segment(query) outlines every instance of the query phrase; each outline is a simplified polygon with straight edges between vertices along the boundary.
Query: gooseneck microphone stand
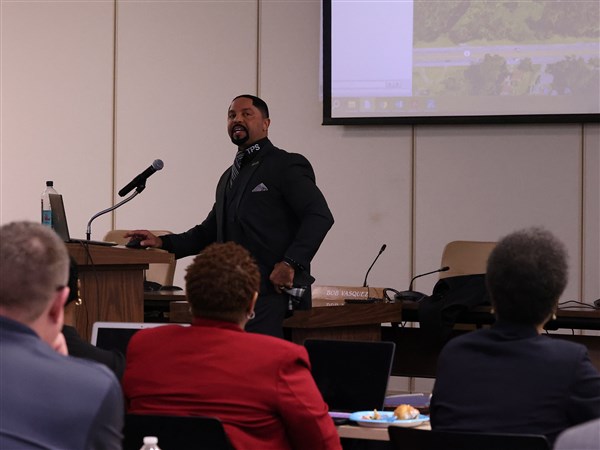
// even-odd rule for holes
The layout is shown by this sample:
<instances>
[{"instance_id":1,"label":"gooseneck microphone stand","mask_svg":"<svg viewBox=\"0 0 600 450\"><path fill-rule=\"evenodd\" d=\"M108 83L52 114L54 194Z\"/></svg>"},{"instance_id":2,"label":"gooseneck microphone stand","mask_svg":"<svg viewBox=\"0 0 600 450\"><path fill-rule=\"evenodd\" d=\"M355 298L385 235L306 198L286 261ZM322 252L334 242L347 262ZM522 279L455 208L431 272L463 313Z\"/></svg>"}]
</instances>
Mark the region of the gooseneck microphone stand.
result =
<instances>
[{"instance_id":1,"label":"gooseneck microphone stand","mask_svg":"<svg viewBox=\"0 0 600 450\"><path fill-rule=\"evenodd\" d=\"M145 189L145 183L144 183L137 186L133 194L128 197L115 205L108 208L97 213L88 221L87 225L86 234L86 238L88 241L91 240L91 224L93 220L100 216L104 214L112 211L123 205L131 200Z\"/></svg>"}]
</instances>

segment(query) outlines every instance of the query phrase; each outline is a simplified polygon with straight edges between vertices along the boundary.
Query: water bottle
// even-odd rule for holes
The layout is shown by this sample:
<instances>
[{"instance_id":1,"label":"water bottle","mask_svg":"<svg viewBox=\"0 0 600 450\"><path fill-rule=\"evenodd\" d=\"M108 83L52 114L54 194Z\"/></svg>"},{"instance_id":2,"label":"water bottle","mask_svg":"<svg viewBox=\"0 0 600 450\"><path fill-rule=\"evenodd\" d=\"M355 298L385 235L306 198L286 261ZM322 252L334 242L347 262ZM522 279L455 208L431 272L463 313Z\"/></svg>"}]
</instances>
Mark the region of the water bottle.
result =
<instances>
[{"instance_id":1,"label":"water bottle","mask_svg":"<svg viewBox=\"0 0 600 450\"><path fill-rule=\"evenodd\" d=\"M41 220L42 224L52 228L53 223L53 219L50 201L49 194L59 194L53 187L53 181L46 181L46 187L41 196Z\"/></svg>"},{"instance_id":2,"label":"water bottle","mask_svg":"<svg viewBox=\"0 0 600 450\"><path fill-rule=\"evenodd\" d=\"M143 438L143 446L139 449L142 450L160 450L159 446L158 445L158 438L154 436L147 436Z\"/></svg>"}]
</instances>

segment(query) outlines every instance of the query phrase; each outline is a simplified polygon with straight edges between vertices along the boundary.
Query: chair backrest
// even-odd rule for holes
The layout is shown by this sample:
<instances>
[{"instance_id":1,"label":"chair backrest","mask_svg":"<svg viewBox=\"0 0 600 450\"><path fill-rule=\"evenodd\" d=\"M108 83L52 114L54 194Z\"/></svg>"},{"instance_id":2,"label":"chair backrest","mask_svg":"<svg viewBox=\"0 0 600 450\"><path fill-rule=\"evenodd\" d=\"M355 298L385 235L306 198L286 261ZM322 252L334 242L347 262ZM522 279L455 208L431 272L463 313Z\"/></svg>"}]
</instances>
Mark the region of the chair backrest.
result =
<instances>
[{"instance_id":1,"label":"chair backrest","mask_svg":"<svg viewBox=\"0 0 600 450\"><path fill-rule=\"evenodd\" d=\"M441 266L449 266L449 270L445 272L440 272L440 279L454 276L478 274L482 274L486 273L487 260L497 242L479 241L452 241L447 244L444 249L442 255Z\"/></svg>"},{"instance_id":2,"label":"chair backrest","mask_svg":"<svg viewBox=\"0 0 600 450\"><path fill-rule=\"evenodd\" d=\"M392 449L400 450L550 450L549 442L544 435L465 432L441 431L410 428L404 428L396 426L389 426L388 431Z\"/></svg>"},{"instance_id":3,"label":"chair backrest","mask_svg":"<svg viewBox=\"0 0 600 450\"><path fill-rule=\"evenodd\" d=\"M168 416L133 414L125 414L123 450L139 450L142 445L144 436L156 436L158 440L158 446L163 450L234 450L219 419L211 417L189 416Z\"/></svg>"},{"instance_id":4,"label":"chair backrest","mask_svg":"<svg viewBox=\"0 0 600 450\"><path fill-rule=\"evenodd\" d=\"M176 261L170 264L160 263L149 264L149 268L146 272L146 280L158 283L164 286L171 286L173 283L176 265ZM125 245L130 239L123 237L128 230L122 229L115 229L107 232L103 239L106 241L110 241L115 242L120 245ZM167 234L171 234L171 232L166 230L149 230L154 234L158 236Z\"/></svg>"}]
</instances>

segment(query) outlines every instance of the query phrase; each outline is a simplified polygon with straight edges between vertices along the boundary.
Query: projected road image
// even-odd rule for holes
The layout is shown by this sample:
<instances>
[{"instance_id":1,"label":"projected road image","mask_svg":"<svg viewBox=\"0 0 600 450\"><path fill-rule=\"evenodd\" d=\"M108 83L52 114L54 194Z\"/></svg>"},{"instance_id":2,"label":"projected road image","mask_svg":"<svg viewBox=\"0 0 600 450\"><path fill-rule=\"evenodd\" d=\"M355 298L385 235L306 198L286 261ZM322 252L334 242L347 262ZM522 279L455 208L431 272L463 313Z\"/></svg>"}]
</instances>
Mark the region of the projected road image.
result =
<instances>
[{"instance_id":1,"label":"projected road image","mask_svg":"<svg viewBox=\"0 0 600 450\"><path fill-rule=\"evenodd\" d=\"M331 117L384 117L410 115L578 114L583 113L600 113L600 8L595 1L573 0L567 2L522 0L517 2L479 1L347 2L334 0L332 5L340 15L332 24ZM410 28L413 34L407 40L406 33Z\"/></svg>"},{"instance_id":2,"label":"projected road image","mask_svg":"<svg viewBox=\"0 0 600 450\"><path fill-rule=\"evenodd\" d=\"M586 77L586 71L591 85L582 84L579 89L591 89L594 78L589 76L595 70L600 52L600 46L596 41L587 43L553 44L477 46L465 45L457 47L431 48L415 49L413 53L413 95L417 96L441 94L456 95L468 92L489 95L521 95L525 94L542 95L572 94L573 90L565 79L563 92L558 92L554 86L553 64L563 63L573 66L572 71L583 70L582 74L572 77L581 79ZM494 89L484 92L478 92L473 80L469 78L468 67L486 64L486 56L488 62L497 61L495 68L484 71L487 77L497 81Z\"/></svg>"}]
</instances>

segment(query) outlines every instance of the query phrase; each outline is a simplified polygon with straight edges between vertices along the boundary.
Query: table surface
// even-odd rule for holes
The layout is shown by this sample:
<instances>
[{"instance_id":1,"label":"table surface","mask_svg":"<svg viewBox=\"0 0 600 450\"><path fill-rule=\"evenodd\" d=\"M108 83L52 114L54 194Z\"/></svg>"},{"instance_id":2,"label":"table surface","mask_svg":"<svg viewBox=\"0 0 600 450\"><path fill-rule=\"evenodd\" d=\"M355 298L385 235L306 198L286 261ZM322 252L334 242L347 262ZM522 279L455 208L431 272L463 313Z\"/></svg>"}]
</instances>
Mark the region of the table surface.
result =
<instances>
[{"instance_id":1,"label":"table surface","mask_svg":"<svg viewBox=\"0 0 600 450\"><path fill-rule=\"evenodd\" d=\"M560 305L556 314L558 319L549 321L545 327L548 330L555 330L561 328L566 328L600 330L600 309L597 309L590 305L583 305L576 303L568 303ZM466 323L493 323L494 318L490 311L491 306L478 306L465 314ZM143 293L146 300L163 301L185 301L185 291L152 291ZM418 322L418 303L414 302L402 302L402 321L414 322ZM326 308L343 307L341 306L332 306ZM315 307L313 309L323 308L321 307ZM465 323L461 321L457 323Z\"/></svg>"},{"instance_id":2,"label":"table surface","mask_svg":"<svg viewBox=\"0 0 600 450\"><path fill-rule=\"evenodd\" d=\"M389 437L387 427L383 428L375 428L367 427L351 424L345 424L336 426L338 433L341 438L362 439L369 440L388 441ZM414 428L427 430L431 430L430 422L428 421Z\"/></svg>"},{"instance_id":3,"label":"table surface","mask_svg":"<svg viewBox=\"0 0 600 450\"><path fill-rule=\"evenodd\" d=\"M556 330L561 328L572 329L600 330L600 309L595 308L591 305L574 302L565 302L565 304L560 304L556 314L557 318L548 322L544 328L547 330ZM491 311L491 306L487 305L482 305L460 314L456 323L479 324L486 325L494 322L495 318ZM403 321L414 322L418 322L418 312L419 304L416 302L403 302L402 309Z\"/></svg>"}]
</instances>

